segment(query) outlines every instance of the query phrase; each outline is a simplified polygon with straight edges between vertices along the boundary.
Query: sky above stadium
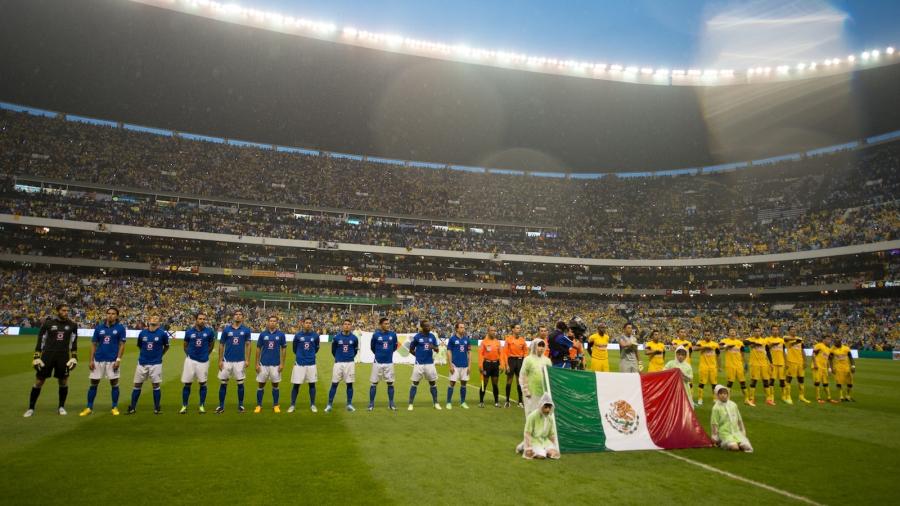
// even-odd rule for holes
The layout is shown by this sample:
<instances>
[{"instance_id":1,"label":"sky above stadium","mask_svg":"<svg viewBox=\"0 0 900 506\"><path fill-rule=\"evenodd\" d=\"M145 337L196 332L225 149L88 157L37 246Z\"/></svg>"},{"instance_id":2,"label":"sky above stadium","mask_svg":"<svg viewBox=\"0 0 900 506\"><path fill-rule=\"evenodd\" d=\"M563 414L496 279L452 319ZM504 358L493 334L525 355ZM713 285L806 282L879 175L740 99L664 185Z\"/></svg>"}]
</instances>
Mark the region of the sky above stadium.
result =
<instances>
[{"instance_id":1,"label":"sky above stadium","mask_svg":"<svg viewBox=\"0 0 900 506\"><path fill-rule=\"evenodd\" d=\"M476 0L456 0L452 2L429 0L330 0L326 2L307 0L239 0L242 6L265 10L374 31L439 42L567 59L665 67L713 66L739 68L756 65L790 63L841 56L900 43L900 2L893 0L837 1L811 0L762 0L758 1L698 0L661 1L657 0L492 1Z\"/></svg>"}]
</instances>

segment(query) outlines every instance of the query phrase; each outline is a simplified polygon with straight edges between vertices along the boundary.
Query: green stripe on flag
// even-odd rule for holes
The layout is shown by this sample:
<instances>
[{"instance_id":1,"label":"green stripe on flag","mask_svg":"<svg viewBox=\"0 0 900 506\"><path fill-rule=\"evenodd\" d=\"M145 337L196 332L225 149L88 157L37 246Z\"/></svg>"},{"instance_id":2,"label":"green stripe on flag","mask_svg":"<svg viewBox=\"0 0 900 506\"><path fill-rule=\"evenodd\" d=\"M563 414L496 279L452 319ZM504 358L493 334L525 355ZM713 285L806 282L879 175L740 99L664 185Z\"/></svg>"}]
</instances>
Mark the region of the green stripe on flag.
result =
<instances>
[{"instance_id":1,"label":"green stripe on flag","mask_svg":"<svg viewBox=\"0 0 900 506\"><path fill-rule=\"evenodd\" d=\"M560 452L594 452L607 450L605 444L606 439L600 416L596 390L597 382L595 373L583 371L575 371L552 367L546 367L547 375L555 408L555 415Z\"/></svg>"}]
</instances>

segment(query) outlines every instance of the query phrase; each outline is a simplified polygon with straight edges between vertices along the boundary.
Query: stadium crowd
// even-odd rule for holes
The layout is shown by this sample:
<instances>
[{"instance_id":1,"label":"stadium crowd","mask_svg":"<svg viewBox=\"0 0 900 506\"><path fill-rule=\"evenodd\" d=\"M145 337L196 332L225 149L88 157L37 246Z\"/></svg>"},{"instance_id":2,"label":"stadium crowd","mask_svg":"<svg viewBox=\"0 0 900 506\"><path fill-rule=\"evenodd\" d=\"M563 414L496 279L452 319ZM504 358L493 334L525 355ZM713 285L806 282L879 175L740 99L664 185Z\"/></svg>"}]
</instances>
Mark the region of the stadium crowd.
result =
<instances>
[{"instance_id":1,"label":"stadium crowd","mask_svg":"<svg viewBox=\"0 0 900 506\"><path fill-rule=\"evenodd\" d=\"M0 271L0 324L10 326L36 326L51 313L61 294L70 306L73 319L83 326L94 326L102 320L105 309L111 304L120 308L122 322L130 328L144 328L146 315L153 310L161 313L164 326L172 330L184 330L193 323L193 315L200 310L208 312L210 324L222 327L235 308L243 308L248 326L261 330L269 313L277 312L286 330L296 331L299 319L309 315L320 333L335 334L344 318L351 319L355 329L374 330L380 317L389 317L396 332L415 332L423 318L432 321L437 335L449 337L457 320L465 322L472 337L481 337L491 324L504 332L516 323L520 323L528 336L534 335L539 325L550 325L578 314L593 332L602 321L612 329L620 329L628 320L636 325L643 340L653 328L673 337L680 328L688 329L690 338L697 339L703 329L713 329L716 335L723 335L727 327L734 327L740 335L749 335L753 324L797 325L801 335L811 339L822 334L836 333L854 348L895 349L900 341L900 314L896 299L890 298L822 300L784 303L765 301L711 301L669 302L641 300L595 300L530 296L506 296L381 290L299 289L295 284L271 283L250 283L240 280L199 276L178 277L171 275L113 276L103 272L81 273L50 269L22 270L5 268ZM235 294L235 289L284 293L346 296L395 297L397 304L373 308L332 304L276 304L240 299ZM58 292L48 293L46 286L58 286Z\"/></svg>"},{"instance_id":2,"label":"stadium crowd","mask_svg":"<svg viewBox=\"0 0 900 506\"><path fill-rule=\"evenodd\" d=\"M0 164L7 175L47 177L67 182L97 183L155 191L177 192L210 199L233 198L284 205L285 209L242 207L237 212L219 207L161 206L155 202L96 202L96 195L62 200L8 194L10 184L5 184L4 212L117 223L251 235L476 251L612 258L662 258L727 256L807 250L894 239L900 229L900 214L896 200L900 177L895 168L900 157L897 143L730 172L697 175L624 178L609 176L598 179L552 178L399 166L351 159L227 145L4 111L0 112ZM400 214L444 220L444 226L456 219L477 219L480 234L463 225L456 230L434 228L434 224L410 219L363 218L354 225L338 214L297 219L290 205ZM513 222L542 233L529 238L521 227L490 225L494 221Z\"/></svg>"}]
</instances>

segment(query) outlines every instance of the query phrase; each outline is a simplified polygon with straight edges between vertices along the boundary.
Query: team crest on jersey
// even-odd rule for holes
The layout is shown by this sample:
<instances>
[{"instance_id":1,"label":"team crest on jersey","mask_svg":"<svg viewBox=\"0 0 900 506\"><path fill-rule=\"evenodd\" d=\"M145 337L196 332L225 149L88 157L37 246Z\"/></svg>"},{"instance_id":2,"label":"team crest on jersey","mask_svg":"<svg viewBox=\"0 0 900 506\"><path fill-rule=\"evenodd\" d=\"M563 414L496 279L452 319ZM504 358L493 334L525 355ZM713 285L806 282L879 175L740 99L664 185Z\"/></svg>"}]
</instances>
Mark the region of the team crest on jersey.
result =
<instances>
[{"instance_id":1,"label":"team crest on jersey","mask_svg":"<svg viewBox=\"0 0 900 506\"><path fill-rule=\"evenodd\" d=\"M639 426L640 418L634 408L626 400L619 400L610 403L604 417L609 424L618 432L624 435L630 435L637 431Z\"/></svg>"}]
</instances>

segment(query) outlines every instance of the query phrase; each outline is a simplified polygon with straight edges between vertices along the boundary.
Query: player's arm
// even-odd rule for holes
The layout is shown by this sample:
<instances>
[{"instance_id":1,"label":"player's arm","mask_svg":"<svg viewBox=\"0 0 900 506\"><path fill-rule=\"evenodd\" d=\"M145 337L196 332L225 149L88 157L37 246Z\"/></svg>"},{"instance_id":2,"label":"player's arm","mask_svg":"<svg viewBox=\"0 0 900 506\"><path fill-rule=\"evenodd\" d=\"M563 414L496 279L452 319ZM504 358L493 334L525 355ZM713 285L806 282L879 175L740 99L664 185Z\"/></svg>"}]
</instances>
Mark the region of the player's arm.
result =
<instances>
[{"instance_id":1,"label":"player's arm","mask_svg":"<svg viewBox=\"0 0 900 506\"><path fill-rule=\"evenodd\" d=\"M851 371L855 371L855 361L852 355L852 352L848 352L848 359L850 363L851 369Z\"/></svg>"},{"instance_id":2,"label":"player's arm","mask_svg":"<svg viewBox=\"0 0 900 506\"><path fill-rule=\"evenodd\" d=\"M116 360L114 364L114 368L116 371L119 367L125 351L125 343L127 336L123 331L123 336L119 346Z\"/></svg>"},{"instance_id":3,"label":"player's arm","mask_svg":"<svg viewBox=\"0 0 900 506\"><path fill-rule=\"evenodd\" d=\"M478 350L479 370L480 373L483 377L484 373L484 369L483 367L484 361L484 340L482 340L482 342L479 346Z\"/></svg>"},{"instance_id":4,"label":"player's arm","mask_svg":"<svg viewBox=\"0 0 900 506\"><path fill-rule=\"evenodd\" d=\"M452 345L448 344L446 352L447 361L448 363L450 372L453 373L453 372L455 368L453 364L452 357L451 346ZM452 338L451 341L452 343Z\"/></svg>"},{"instance_id":5,"label":"player's arm","mask_svg":"<svg viewBox=\"0 0 900 506\"><path fill-rule=\"evenodd\" d=\"M501 346L499 355L500 355L501 368L505 373L509 373L508 360L510 345L509 341L506 341L506 346Z\"/></svg>"},{"instance_id":6,"label":"player's arm","mask_svg":"<svg viewBox=\"0 0 900 506\"><path fill-rule=\"evenodd\" d=\"M830 374L833 370L833 354L829 354L827 363L828 365L828 371Z\"/></svg>"},{"instance_id":7,"label":"player's arm","mask_svg":"<svg viewBox=\"0 0 900 506\"><path fill-rule=\"evenodd\" d=\"M282 342L282 343L280 351L280 357L279 372L283 371L285 363L286 353L286 340Z\"/></svg>"},{"instance_id":8,"label":"player's arm","mask_svg":"<svg viewBox=\"0 0 900 506\"><path fill-rule=\"evenodd\" d=\"M223 329L220 335L219 342L218 350L219 358L219 368L221 371L224 367L224 345L226 337L225 329Z\"/></svg>"},{"instance_id":9,"label":"player's arm","mask_svg":"<svg viewBox=\"0 0 900 506\"><path fill-rule=\"evenodd\" d=\"M188 349L189 341L187 334L186 333L183 339L183 349L186 355L188 353Z\"/></svg>"},{"instance_id":10,"label":"player's arm","mask_svg":"<svg viewBox=\"0 0 900 506\"><path fill-rule=\"evenodd\" d=\"M244 344L245 350L244 354L246 359L244 363L245 370L249 364L251 356L251 336L248 337Z\"/></svg>"},{"instance_id":11,"label":"player's arm","mask_svg":"<svg viewBox=\"0 0 900 506\"><path fill-rule=\"evenodd\" d=\"M208 353L212 353L215 347L216 341L215 336L215 332L213 332L213 336L210 340L208 346Z\"/></svg>"},{"instance_id":12,"label":"player's arm","mask_svg":"<svg viewBox=\"0 0 900 506\"><path fill-rule=\"evenodd\" d=\"M375 354L376 350L376 341L374 338L374 333L372 339L370 339L370 348L372 353Z\"/></svg>"},{"instance_id":13,"label":"player's arm","mask_svg":"<svg viewBox=\"0 0 900 506\"><path fill-rule=\"evenodd\" d=\"M332 338L331 347L331 352L334 358L335 357L336 359L337 347L337 340Z\"/></svg>"},{"instance_id":14,"label":"player's arm","mask_svg":"<svg viewBox=\"0 0 900 506\"><path fill-rule=\"evenodd\" d=\"M354 354L353 352L354 357L358 354L359 350L359 342L358 337L354 336L354 340L352 345Z\"/></svg>"},{"instance_id":15,"label":"player's arm","mask_svg":"<svg viewBox=\"0 0 900 506\"><path fill-rule=\"evenodd\" d=\"M257 339L257 347L255 361L255 369L258 373L260 370L260 361L261 357L262 347L263 344L261 339Z\"/></svg>"}]
</instances>

